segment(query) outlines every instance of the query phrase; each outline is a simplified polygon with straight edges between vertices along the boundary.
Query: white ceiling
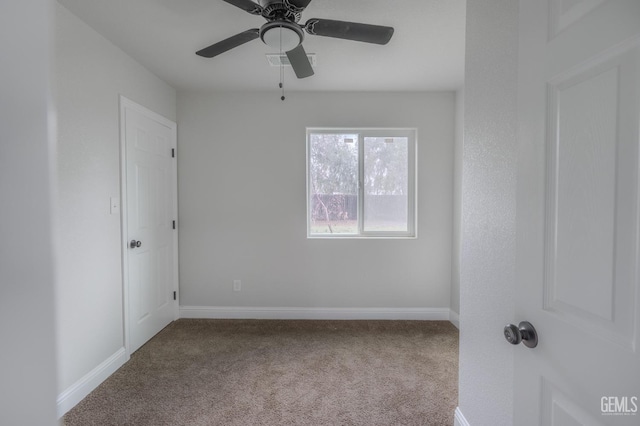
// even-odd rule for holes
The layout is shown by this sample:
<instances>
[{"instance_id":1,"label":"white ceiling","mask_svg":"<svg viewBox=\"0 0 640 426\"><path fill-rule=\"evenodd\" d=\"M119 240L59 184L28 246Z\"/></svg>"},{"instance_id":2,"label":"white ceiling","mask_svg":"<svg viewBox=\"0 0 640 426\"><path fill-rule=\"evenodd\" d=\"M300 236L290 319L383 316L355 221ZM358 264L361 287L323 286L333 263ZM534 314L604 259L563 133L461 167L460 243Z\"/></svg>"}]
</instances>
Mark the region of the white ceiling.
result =
<instances>
[{"instance_id":1,"label":"white ceiling","mask_svg":"<svg viewBox=\"0 0 640 426\"><path fill-rule=\"evenodd\" d=\"M301 24L312 18L324 18L391 26L395 28L395 33L389 44L385 46L307 35L303 44L307 52L317 54L316 75L298 81L290 67L286 70L285 85L288 90L413 91L456 89L463 85L464 59L465 0L313 0L302 15ZM72 12L159 77L177 89L190 90L275 90L279 81L279 69L268 65L265 53L274 53L258 39L209 60L195 55L197 50L250 28L259 28L265 21L262 17L251 15L221 0L57 0Z\"/></svg>"}]
</instances>

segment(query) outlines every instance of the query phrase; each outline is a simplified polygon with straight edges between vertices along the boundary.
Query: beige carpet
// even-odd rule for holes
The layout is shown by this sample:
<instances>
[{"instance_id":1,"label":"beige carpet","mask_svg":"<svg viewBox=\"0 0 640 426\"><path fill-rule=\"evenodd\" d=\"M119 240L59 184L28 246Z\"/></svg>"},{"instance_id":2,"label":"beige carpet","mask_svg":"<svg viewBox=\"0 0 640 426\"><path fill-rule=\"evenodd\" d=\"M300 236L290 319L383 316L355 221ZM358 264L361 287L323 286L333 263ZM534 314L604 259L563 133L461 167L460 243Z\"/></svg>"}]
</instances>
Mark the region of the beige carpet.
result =
<instances>
[{"instance_id":1,"label":"beige carpet","mask_svg":"<svg viewBox=\"0 0 640 426\"><path fill-rule=\"evenodd\" d=\"M132 355L131 360L108 379L64 417L63 424L68 426L81 425L236 425L240 426L263 425L451 425L457 403L458 333L455 327L443 321L284 321L241 320L179 320L170 325Z\"/></svg>"}]
</instances>

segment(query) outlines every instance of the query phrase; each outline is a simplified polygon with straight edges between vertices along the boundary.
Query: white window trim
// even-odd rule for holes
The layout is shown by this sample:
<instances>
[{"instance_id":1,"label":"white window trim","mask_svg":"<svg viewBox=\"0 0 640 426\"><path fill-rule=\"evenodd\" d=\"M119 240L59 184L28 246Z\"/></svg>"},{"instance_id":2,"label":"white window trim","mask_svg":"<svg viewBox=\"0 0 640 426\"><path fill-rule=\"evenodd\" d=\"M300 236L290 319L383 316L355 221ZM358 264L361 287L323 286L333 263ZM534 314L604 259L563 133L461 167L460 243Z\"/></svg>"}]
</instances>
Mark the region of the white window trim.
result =
<instances>
[{"instance_id":1,"label":"white window trim","mask_svg":"<svg viewBox=\"0 0 640 426\"><path fill-rule=\"evenodd\" d=\"M417 128L329 128L307 127L306 132L306 171L307 239L417 239L418 235L417 222L418 215L417 206L417 194L418 170L417 166L418 134ZM351 134L358 134L358 156L359 178L358 189L358 234L311 234L311 206L310 157L310 136L312 134L334 134L338 133ZM408 166L409 170L408 189L409 194L407 210L408 232L365 232L363 228L364 186L362 181L364 174L364 137L389 137L408 137Z\"/></svg>"}]
</instances>

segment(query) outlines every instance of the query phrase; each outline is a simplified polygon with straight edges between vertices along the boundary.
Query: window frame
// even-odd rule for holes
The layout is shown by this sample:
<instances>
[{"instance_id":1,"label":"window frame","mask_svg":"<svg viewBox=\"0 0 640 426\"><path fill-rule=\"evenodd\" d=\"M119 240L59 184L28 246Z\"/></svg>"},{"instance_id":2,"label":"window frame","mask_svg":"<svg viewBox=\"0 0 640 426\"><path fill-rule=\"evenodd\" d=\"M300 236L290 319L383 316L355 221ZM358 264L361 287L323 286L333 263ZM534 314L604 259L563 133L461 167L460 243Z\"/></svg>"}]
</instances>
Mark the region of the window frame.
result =
<instances>
[{"instance_id":1,"label":"window frame","mask_svg":"<svg viewBox=\"0 0 640 426\"><path fill-rule=\"evenodd\" d=\"M307 239L416 239L418 235L417 230L417 181L418 177L417 156L418 128L364 128L358 127L348 128L306 127L306 205ZM310 148L312 134L351 134L358 135L358 190L357 197L358 233L343 233L337 234L311 233L312 193L311 185ZM407 189L408 193L407 200L407 231L364 231L364 211L365 207L364 186L364 142L365 138L382 138L398 137L406 137L408 141L408 174Z\"/></svg>"}]
</instances>

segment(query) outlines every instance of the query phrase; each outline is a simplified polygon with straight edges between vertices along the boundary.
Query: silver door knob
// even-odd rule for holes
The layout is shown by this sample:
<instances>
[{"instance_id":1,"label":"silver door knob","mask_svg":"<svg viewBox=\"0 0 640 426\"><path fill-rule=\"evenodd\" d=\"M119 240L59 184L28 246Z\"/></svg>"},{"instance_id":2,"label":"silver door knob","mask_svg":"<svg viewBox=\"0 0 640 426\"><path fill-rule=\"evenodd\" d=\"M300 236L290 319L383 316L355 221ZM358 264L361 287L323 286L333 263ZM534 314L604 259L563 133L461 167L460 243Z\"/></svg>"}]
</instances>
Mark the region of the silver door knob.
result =
<instances>
[{"instance_id":1,"label":"silver door knob","mask_svg":"<svg viewBox=\"0 0 640 426\"><path fill-rule=\"evenodd\" d=\"M522 342L526 346L530 348L536 348L538 341L538 337L535 329L532 324L526 321L521 321L517 327L513 324L509 324L504 327L504 335L506 340L511 344L516 345Z\"/></svg>"},{"instance_id":2,"label":"silver door knob","mask_svg":"<svg viewBox=\"0 0 640 426\"><path fill-rule=\"evenodd\" d=\"M132 248L132 249L137 247L141 247L142 243L141 241L131 240L130 244L130 248Z\"/></svg>"}]
</instances>

